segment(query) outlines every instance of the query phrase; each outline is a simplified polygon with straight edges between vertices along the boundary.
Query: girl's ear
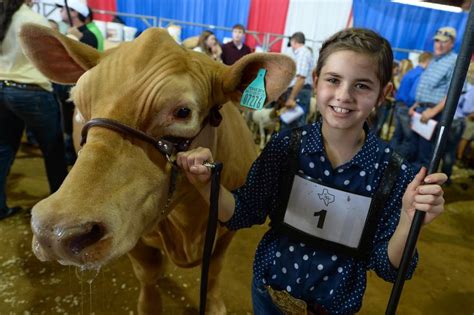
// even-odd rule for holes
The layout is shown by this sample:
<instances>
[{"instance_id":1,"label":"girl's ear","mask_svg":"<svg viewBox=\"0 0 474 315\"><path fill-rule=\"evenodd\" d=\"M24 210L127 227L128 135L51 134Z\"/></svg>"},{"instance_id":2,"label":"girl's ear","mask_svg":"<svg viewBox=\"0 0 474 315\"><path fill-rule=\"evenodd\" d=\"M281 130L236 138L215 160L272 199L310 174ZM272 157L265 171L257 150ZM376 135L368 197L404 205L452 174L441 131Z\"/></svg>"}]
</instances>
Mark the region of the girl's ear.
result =
<instances>
[{"instance_id":1,"label":"girl's ear","mask_svg":"<svg viewBox=\"0 0 474 315\"><path fill-rule=\"evenodd\" d=\"M392 91L393 89L393 83L391 82L389 82L384 88L381 94L376 107L378 107L382 104Z\"/></svg>"},{"instance_id":2,"label":"girl's ear","mask_svg":"<svg viewBox=\"0 0 474 315\"><path fill-rule=\"evenodd\" d=\"M318 76L316 72L316 67L312 72L313 85L313 89L316 89L318 81Z\"/></svg>"}]
</instances>

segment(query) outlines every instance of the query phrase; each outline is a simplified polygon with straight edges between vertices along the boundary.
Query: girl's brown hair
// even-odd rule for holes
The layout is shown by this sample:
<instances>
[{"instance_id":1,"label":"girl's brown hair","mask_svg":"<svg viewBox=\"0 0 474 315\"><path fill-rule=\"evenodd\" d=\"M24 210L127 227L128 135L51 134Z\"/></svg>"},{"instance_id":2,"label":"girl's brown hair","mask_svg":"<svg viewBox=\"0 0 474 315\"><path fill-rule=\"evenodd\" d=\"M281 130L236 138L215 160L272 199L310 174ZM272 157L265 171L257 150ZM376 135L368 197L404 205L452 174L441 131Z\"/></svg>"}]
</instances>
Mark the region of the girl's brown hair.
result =
<instances>
[{"instance_id":1,"label":"girl's brown hair","mask_svg":"<svg viewBox=\"0 0 474 315\"><path fill-rule=\"evenodd\" d=\"M368 55L374 58L378 67L377 76L381 83L381 88L385 87L390 82L392 74L393 54L391 47L388 41L373 31L361 28L350 28L341 31L333 35L324 42L320 50L318 61L315 70L316 76L319 77L322 68L330 55L336 52L346 50Z\"/></svg>"},{"instance_id":2,"label":"girl's brown hair","mask_svg":"<svg viewBox=\"0 0 474 315\"><path fill-rule=\"evenodd\" d=\"M213 54L210 48L206 44L207 39L212 35L214 35L214 33L208 30L205 30L200 34L198 42L198 45L205 54L212 57Z\"/></svg>"}]
</instances>

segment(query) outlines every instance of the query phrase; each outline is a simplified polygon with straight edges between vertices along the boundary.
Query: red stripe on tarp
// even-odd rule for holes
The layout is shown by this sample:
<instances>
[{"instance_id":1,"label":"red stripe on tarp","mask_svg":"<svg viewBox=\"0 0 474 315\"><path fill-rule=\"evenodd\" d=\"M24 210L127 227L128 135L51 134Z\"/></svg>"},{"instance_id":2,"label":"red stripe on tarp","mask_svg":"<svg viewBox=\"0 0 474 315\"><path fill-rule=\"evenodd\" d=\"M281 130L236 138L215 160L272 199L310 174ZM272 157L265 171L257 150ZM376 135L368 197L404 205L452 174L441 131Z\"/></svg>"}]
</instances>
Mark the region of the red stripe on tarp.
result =
<instances>
[{"instance_id":1,"label":"red stripe on tarp","mask_svg":"<svg viewBox=\"0 0 474 315\"><path fill-rule=\"evenodd\" d=\"M354 27L353 26L353 6L351 6L351 9L349 15L348 20L346 24L346 28Z\"/></svg>"},{"instance_id":2,"label":"red stripe on tarp","mask_svg":"<svg viewBox=\"0 0 474 315\"><path fill-rule=\"evenodd\" d=\"M98 9L103 10L112 11L116 12L117 10L116 0L88 0L87 2L88 6L92 9ZM113 16L109 15L101 14L94 14L94 19L97 20L105 21L110 22L113 18Z\"/></svg>"},{"instance_id":3,"label":"red stripe on tarp","mask_svg":"<svg viewBox=\"0 0 474 315\"><path fill-rule=\"evenodd\" d=\"M279 34L284 34L287 14L290 0L252 0L250 6L247 30ZM258 44L251 35L246 35L246 44L253 48ZM270 51L277 52L281 52L281 40L271 47ZM260 36L260 40L263 41L263 36Z\"/></svg>"}]
</instances>

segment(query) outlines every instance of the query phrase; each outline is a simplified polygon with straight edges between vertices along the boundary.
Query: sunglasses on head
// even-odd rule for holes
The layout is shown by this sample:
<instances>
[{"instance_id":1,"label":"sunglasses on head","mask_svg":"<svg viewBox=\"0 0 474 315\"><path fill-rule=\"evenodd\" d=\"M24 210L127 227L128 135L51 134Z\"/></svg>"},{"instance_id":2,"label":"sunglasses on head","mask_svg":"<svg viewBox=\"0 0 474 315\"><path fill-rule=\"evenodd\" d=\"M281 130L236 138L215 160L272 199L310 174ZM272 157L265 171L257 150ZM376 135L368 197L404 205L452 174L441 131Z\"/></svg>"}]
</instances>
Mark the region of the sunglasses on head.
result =
<instances>
[{"instance_id":1,"label":"sunglasses on head","mask_svg":"<svg viewBox=\"0 0 474 315\"><path fill-rule=\"evenodd\" d=\"M436 33L436 35L440 35L450 37L452 39L454 39L454 36L450 33L446 31L442 31L438 30Z\"/></svg>"}]
</instances>

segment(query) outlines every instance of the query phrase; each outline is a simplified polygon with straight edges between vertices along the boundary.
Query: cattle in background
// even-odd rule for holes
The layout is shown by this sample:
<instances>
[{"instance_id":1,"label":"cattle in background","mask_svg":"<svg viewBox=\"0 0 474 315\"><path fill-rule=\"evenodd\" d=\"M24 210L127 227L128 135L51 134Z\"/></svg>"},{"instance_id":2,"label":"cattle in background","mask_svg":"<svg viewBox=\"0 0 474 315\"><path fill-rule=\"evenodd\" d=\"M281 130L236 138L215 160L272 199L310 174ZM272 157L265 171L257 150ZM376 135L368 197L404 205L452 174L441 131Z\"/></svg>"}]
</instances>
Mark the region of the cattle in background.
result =
<instances>
[{"instance_id":1,"label":"cattle in background","mask_svg":"<svg viewBox=\"0 0 474 315\"><path fill-rule=\"evenodd\" d=\"M266 68L266 88L269 102L279 96L287 86L294 74L294 64L289 58L279 54L250 54L229 67L215 62L203 54L194 52L178 46L165 30L147 29L139 38L102 53L49 29L33 25L25 25L19 35L27 55L42 72L53 81L65 84L77 83L70 95L85 120L104 118L117 121L157 139L193 139L190 147L209 147L216 159L223 162L222 185L231 190L241 185L256 154L252 136L237 108L227 101L239 101L244 89L256 76L260 68ZM96 126L89 129L87 141L81 150L75 165L58 191L35 205L32 210L33 250L40 260L55 260L65 265L96 267L124 254L128 253L141 286L138 308L140 315L161 313L162 306L156 282L163 270L163 258L160 249L179 267L192 267L200 264L208 215L208 205L185 177L179 174L171 201L167 203L172 165L155 146L141 139L110 129ZM219 226L210 268L207 312L219 314L226 312L217 284L225 252L233 236L226 228ZM217 129L207 123L213 108L224 104L220 112L223 118L222 123Z\"/></svg>"},{"instance_id":2,"label":"cattle in background","mask_svg":"<svg viewBox=\"0 0 474 315\"><path fill-rule=\"evenodd\" d=\"M260 110L250 112L245 114L249 116L247 122L254 135L255 140L259 139L259 146L261 150L263 149L276 129L280 114L285 104L286 98L286 94L282 94L275 103L274 102L272 107L266 107ZM314 95L311 99L307 122L310 123L314 122L317 118L317 109Z\"/></svg>"}]
</instances>

